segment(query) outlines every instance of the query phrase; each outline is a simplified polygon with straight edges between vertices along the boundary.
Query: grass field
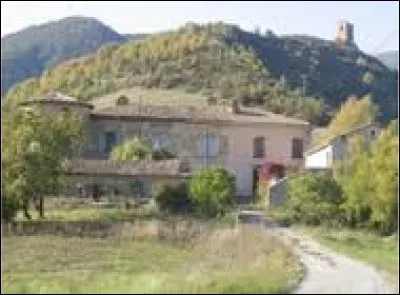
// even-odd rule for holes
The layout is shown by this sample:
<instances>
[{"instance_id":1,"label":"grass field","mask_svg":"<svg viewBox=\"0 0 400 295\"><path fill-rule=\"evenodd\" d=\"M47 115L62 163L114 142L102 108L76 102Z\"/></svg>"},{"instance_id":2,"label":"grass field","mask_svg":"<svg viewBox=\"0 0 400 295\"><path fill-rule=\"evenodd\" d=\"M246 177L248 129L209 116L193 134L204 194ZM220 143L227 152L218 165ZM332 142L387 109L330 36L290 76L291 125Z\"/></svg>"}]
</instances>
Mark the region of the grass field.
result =
<instances>
[{"instance_id":1,"label":"grass field","mask_svg":"<svg viewBox=\"0 0 400 295\"><path fill-rule=\"evenodd\" d=\"M2 237L2 293L147 293L286 293L297 283L302 273L300 265L289 249L277 240L270 237L264 231L241 226L239 230L220 228L203 232L195 244L180 245L151 238L141 239L129 237L99 238L64 238L55 236L17 237Z\"/></svg>"},{"instance_id":2,"label":"grass field","mask_svg":"<svg viewBox=\"0 0 400 295\"><path fill-rule=\"evenodd\" d=\"M330 229L323 227L298 227L297 230L306 234L312 237L323 244L333 249L370 264L374 266L378 269L383 270L390 275L393 282L397 283L397 289L398 287L399 263L399 248L398 235L394 235L386 237L379 236L371 232L363 230L337 229Z\"/></svg>"}]
</instances>

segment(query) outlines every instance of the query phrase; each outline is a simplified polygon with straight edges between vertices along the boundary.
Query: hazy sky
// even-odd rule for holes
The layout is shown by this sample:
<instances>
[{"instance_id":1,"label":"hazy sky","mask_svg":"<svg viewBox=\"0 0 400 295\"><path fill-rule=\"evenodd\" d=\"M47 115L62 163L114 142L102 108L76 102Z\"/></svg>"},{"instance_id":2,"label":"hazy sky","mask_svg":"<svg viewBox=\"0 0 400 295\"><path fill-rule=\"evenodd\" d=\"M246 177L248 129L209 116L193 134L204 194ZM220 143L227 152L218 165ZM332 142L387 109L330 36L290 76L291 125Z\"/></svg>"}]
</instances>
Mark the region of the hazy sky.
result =
<instances>
[{"instance_id":1,"label":"hazy sky","mask_svg":"<svg viewBox=\"0 0 400 295\"><path fill-rule=\"evenodd\" d=\"M353 23L355 28L355 39L360 48L369 53L381 52L388 50L397 50L399 46L399 3L395 1L368 1L292 2L230 2L202 1L174 2L152 2L148 1L126 2L113 1L105 2L65 1L39 1L25 2L1 1L1 36L18 31L28 26L62 18L68 16L77 15L95 17L111 27L120 33L147 33L161 31L178 27L188 21L192 21L201 23L218 20L237 24L247 30L253 30L257 24L262 30L271 29L277 34L307 34L329 39L333 39L336 22L341 19L346 19Z\"/></svg>"}]
</instances>

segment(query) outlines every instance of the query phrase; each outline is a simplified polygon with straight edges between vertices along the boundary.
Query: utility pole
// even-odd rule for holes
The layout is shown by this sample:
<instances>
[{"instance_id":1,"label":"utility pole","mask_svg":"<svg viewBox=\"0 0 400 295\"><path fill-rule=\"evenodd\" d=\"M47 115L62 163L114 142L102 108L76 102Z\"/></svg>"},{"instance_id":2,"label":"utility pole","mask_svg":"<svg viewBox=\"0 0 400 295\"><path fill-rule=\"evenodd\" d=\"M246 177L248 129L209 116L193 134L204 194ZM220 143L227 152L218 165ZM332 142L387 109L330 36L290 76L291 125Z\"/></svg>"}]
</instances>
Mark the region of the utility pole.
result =
<instances>
[{"instance_id":1,"label":"utility pole","mask_svg":"<svg viewBox=\"0 0 400 295\"><path fill-rule=\"evenodd\" d=\"M142 97L140 94L139 99L138 113L139 125L139 138L141 141L142 133L142 121L141 114L142 108L141 110L142 106Z\"/></svg>"},{"instance_id":2,"label":"utility pole","mask_svg":"<svg viewBox=\"0 0 400 295\"><path fill-rule=\"evenodd\" d=\"M280 83L282 87L285 87L286 82L286 78L284 74L282 74L280 78Z\"/></svg>"}]
</instances>

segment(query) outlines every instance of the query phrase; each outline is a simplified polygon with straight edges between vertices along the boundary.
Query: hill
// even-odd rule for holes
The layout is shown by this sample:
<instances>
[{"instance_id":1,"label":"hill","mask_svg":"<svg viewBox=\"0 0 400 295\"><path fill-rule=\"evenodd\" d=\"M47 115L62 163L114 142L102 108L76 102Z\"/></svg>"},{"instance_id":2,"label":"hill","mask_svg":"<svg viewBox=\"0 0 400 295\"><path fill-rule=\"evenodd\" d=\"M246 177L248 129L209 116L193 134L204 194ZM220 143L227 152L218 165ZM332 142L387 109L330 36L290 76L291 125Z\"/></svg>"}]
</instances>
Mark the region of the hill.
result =
<instances>
[{"instance_id":1,"label":"hill","mask_svg":"<svg viewBox=\"0 0 400 295\"><path fill-rule=\"evenodd\" d=\"M47 23L42 25L29 27L14 34L8 35L1 39L1 89L3 93L12 85L29 77L39 75L44 69L52 66L62 61L94 51L105 43L126 41L125 37L120 35L116 32L95 19L84 17L69 17L61 20Z\"/></svg>"},{"instance_id":2,"label":"hill","mask_svg":"<svg viewBox=\"0 0 400 295\"><path fill-rule=\"evenodd\" d=\"M273 112L306 119L319 125L325 125L333 110L350 95L360 96L370 93L375 101L381 108L383 121L397 116L397 74L391 71L377 59L367 55L353 47L341 47L332 42L308 36L276 36L270 31L263 35L246 32L235 26L221 23L201 25L190 23L178 30L150 36L143 40L102 46L97 52L77 59L73 59L46 70L40 78L33 78L11 88L5 97L12 99L22 99L40 94L53 89L75 96L82 100L89 100L118 90L137 86L151 88L180 88L191 93L200 93L205 96L218 98L237 98L244 104L256 104ZM303 85L306 92L301 92Z\"/></svg>"},{"instance_id":3,"label":"hill","mask_svg":"<svg viewBox=\"0 0 400 295\"><path fill-rule=\"evenodd\" d=\"M399 52L397 51L387 51L389 52L384 52L377 55L377 58L389 68L393 70L398 70L398 58Z\"/></svg>"}]
</instances>

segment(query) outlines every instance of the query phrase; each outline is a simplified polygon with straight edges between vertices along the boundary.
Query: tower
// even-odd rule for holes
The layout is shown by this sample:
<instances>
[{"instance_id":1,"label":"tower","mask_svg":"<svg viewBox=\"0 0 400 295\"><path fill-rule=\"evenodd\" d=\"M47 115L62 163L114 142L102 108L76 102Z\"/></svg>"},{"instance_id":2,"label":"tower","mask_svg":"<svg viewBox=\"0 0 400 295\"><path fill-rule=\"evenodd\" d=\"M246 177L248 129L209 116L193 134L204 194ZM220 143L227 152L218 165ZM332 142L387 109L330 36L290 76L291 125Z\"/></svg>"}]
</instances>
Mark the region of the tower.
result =
<instances>
[{"instance_id":1,"label":"tower","mask_svg":"<svg viewBox=\"0 0 400 295\"><path fill-rule=\"evenodd\" d=\"M350 45L354 44L354 25L348 21L342 20L337 23L335 41L338 43L343 44Z\"/></svg>"}]
</instances>

